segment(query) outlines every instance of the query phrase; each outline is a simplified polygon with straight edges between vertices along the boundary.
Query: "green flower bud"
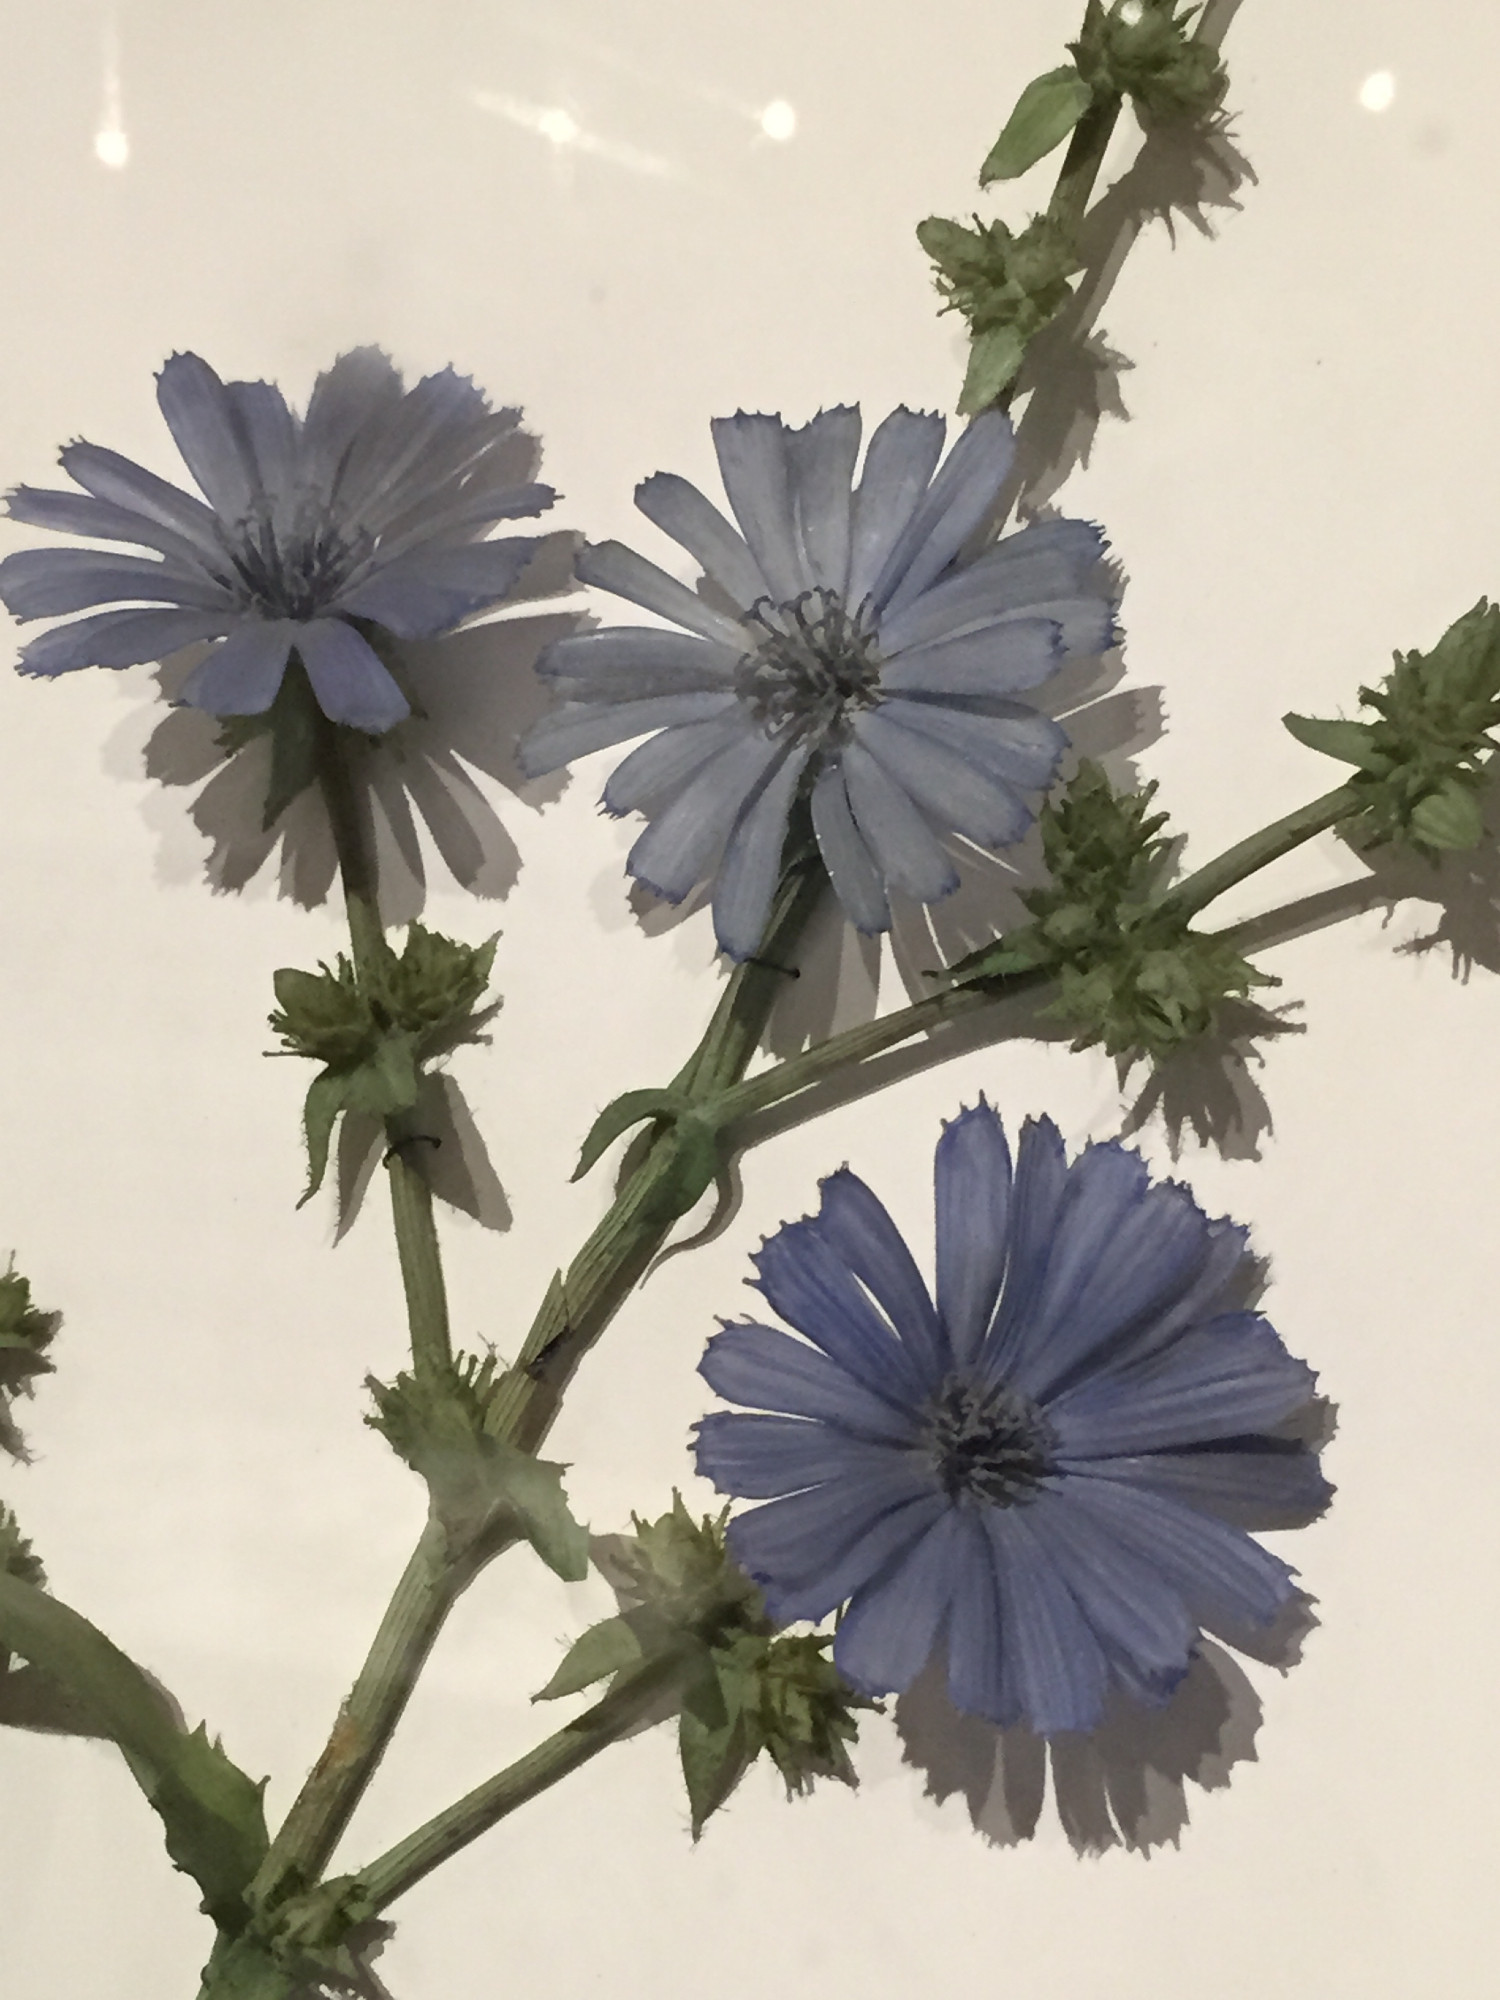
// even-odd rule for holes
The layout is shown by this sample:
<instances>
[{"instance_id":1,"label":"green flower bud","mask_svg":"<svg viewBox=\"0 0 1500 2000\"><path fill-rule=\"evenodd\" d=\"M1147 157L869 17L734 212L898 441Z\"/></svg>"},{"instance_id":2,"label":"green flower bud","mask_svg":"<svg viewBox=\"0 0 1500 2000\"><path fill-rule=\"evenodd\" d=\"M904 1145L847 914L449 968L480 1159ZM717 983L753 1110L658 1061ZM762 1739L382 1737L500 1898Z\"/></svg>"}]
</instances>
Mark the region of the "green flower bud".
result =
<instances>
[{"instance_id":1,"label":"green flower bud","mask_svg":"<svg viewBox=\"0 0 1500 2000\"><path fill-rule=\"evenodd\" d=\"M983 409L1005 391L1018 371L1030 340L1055 317L1070 295L1070 279L1081 267L1068 232L1045 216L1036 216L1018 236L999 220L985 224L976 214L973 228L934 216L917 225L918 240L936 267L935 284L945 300L942 311L959 311L969 325L973 344L959 408L965 414Z\"/></svg>"},{"instance_id":2,"label":"green flower bud","mask_svg":"<svg viewBox=\"0 0 1500 2000\"><path fill-rule=\"evenodd\" d=\"M26 1458L24 1443L11 1413L10 1398L31 1394L36 1377L52 1372L53 1365L45 1354L61 1323L60 1313L42 1311L32 1305L29 1281L12 1266L0 1275L0 1448L19 1460Z\"/></svg>"},{"instance_id":3,"label":"green flower bud","mask_svg":"<svg viewBox=\"0 0 1500 2000\"><path fill-rule=\"evenodd\" d=\"M1078 43L1070 44L1080 76L1096 97L1115 94L1129 97L1145 121L1164 123L1207 118L1219 108L1227 87L1227 76L1215 49L1191 37L1191 26L1200 9L1195 5L1176 13L1172 0L1118 0L1106 10L1098 0L1090 0Z\"/></svg>"},{"instance_id":4,"label":"green flower bud","mask_svg":"<svg viewBox=\"0 0 1500 2000\"><path fill-rule=\"evenodd\" d=\"M1399 840L1434 858L1442 851L1475 847L1484 833L1478 797L1486 781L1500 721L1500 608L1483 599L1447 629L1430 653L1395 654L1393 671L1376 689L1360 688L1360 702L1375 713L1374 721L1329 720L1290 715L1283 718L1289 731L1308 747L1357 766L1351 784L1368 795L1368 808L1349 831L1356 844L1368 847Z\"/></svg>"}]
</instances>

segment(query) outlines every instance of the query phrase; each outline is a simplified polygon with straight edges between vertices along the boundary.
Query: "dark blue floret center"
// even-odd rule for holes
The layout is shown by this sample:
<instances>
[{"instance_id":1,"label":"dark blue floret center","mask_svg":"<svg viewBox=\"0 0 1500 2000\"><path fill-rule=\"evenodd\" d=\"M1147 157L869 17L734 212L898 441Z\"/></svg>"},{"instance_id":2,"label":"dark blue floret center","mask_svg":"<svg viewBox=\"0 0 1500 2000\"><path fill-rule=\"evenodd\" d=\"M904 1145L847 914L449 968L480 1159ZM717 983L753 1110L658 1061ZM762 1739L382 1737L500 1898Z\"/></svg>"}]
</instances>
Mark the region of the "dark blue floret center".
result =
<instances>
[{"instance_id":1,"label":"dark blue floret center","mask_svg":"<svg viewBox=\"0 0 1500 2000\"><path fill-rule=\"evenodd\" d=\"M779 606L763 598L745 614L745 622L762 633L755 650L741 660L736 679L737 691L771 737L786 733L840 741L848 734L850 712L878 703L879 662L871 631L859 611L851 613L836 592L817 588Z\"/></svg>"},{"instance_id":2,"label":"dark blue floret center","mask_svg":"<svg viewBox=\"0 0 1500 2000\"><path fill-rule=\"evenodd\" d=\"M325 612L369 551L369 536L346 537L326 516L298 522L295 531L284 540L265 515L239 522L234 539L225 538L225 552L233 573L222 579L244 602L266 616L305 620Z\"/></svg>"},{"instance_id":3,"label":"dark blue floret center","mask_svg":"<svg viewBox=\"0 0 1500 2000\"><path fill-rule=\"evenodd\" d=\"M1006 1506L1025 1499L1048 1473L1050 1436L1044 1417L1028 1399L1002 1385L978 1383L951 1375L922 1409L920 1420L920 1446L932 1465L945 1492L955 1501Z\"/></svg>"}]
</instances>

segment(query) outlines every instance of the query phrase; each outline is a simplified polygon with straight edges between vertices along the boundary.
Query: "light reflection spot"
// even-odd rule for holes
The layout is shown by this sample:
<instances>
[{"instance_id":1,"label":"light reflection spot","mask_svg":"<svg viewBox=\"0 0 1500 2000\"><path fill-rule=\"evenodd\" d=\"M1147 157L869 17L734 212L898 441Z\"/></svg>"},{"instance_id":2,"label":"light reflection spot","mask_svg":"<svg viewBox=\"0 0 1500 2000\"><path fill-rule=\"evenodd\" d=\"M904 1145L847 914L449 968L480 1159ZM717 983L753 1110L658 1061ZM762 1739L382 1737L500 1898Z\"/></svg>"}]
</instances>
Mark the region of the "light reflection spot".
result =
<instances>
[{"instance_id":1,"label":"light reflection spot","mask_svg":"<svg viewBox=\"0 0 1500 2000\"><path fill-rule=\"evenodd\" d=\"M549 108L540 112L536 120L536 128L539 134L559 146L575 143L580 137L582 128L569 112L561 108Z\"/></svg>"},{"instance_id":2,"label":"light reflection spot","mask_svg":"<svg viewBox=\"0 0 1500 2000\"><path fill-rule=\"evenodd\" d=\"M1377 113L1386 111L1394 101L1396 90L1395 78L1390 71L1382 70L1370 74L1361 85L1357 94L1359 104L1368 111Z\"/></svg>"},{"instance_id":3,"label":"light reflection spot","mask_svg":"<svg viewBox=\"0 0 1500 2000\"><path fill-rule=\"evenodd\" d=\"M767 138L779 142L787 142L794 136L797 128L797 117L793 106L785 100L777 99L766 105L762 111L759 120L761 131Z\"/></svg>"},{"instance_id":4,"label":"light reflection spot","mask_svg":"<svg viewBox=\"0 0 1500 2000\"><path fill-rule=\"evenodd\" d=\"M130 150L128 136L120 126L104 126L94 136L94 151L97 158L104 166L113 169L123 169L128 162Z\"/></svg>"}]
</instances>

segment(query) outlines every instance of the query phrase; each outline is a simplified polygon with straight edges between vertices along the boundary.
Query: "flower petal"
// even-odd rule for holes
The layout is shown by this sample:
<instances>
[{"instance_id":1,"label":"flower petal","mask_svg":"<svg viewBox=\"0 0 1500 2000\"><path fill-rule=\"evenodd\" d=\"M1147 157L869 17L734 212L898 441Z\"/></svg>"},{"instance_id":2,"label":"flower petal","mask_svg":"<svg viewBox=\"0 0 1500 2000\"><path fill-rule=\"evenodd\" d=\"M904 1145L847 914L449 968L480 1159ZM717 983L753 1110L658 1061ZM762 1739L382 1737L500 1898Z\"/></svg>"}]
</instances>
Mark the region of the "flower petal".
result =
<instances>
[{"instance_id":1,"label":"flower petal","mask_svg":"<svg viewBox=\"0 0 1500 2000\"><path fill-rule=\"evenodd\" d=\"M224 390L247 450L255 488L269 501L301 499L296 493L301 423L293 416L280 389L270 382L230 382Z\"/></svg>"},{"instance_id":2,"label":"flower petal","mask_svg":"<svg viewBox=\"0 0 1500 2000\"><path fill-rule=\"evenodd\" d=\"M222 522L231 527L249 519L258 499L258 477L246 435L224 383L207 363L195 354L181 353L170 356L157 377L158 404L183 460L210 505Z\"/></svg>"},{"instance_id":3,"label":"flower petal","mask_svg":"<svg viewBox=\"0 0 1500 2000\"><path fill-rule=\"evenodd\" d=\"M1197 1513L1175 1501L1103 1476L1069 1480L1062 1488L1071 1508L1086 1511L1102 1533L1115 1539L1155 1570L1182 1598L1192 1618L1218 1631L1269 1624L1294 1591L1295 1571L1241 1531Z\"/></svg>"},{"instance_id":4,"label":"flower petal","mask_svg":"<svg viewBox=\"0 0 1500 2000\"><path fill-rule=\"evenodd\" d=\"M1017 1148L1010 1218L1010 1249L1001 1302L981 1357L986 1380L993 1381L1010 1372L1028 1334L1036 1299L1045 1276L1052 1239L1068 1180L1068 1166L1061 1134L1053 1121L1045 1116L1024 1121Z\"/></svg>"},{"instance_id":5,"label":"flower petal","mask_svg":"<svg viewBox=\"0 0 1500 2000\"><path fill-rule=\"evenodd\" d=\"M434 637L504 600L539 545L535 537L505 537L457 548L421 547L367 573L361 581L330 600L329 608L371 619L400 638Z\"/></svg>"},{"instance_id":6,"label":"flower petal","mask_svg":"<svg viewBox=\"0 0 1500 2000\"><path fill-rule=\"evenodd\" d=\"M292 646L298 642L300 628L292 621L243 618L222 643L190 674L178 698L185 704L221 716L265 713L280 688Z\"/></svg>"},{"instance_id":7,"label":"flower petal","mask_svg":"<svg viewBox=\"0 0 1500 2000\"><path fill-rule=\"evenodd\" d=\"M1037 687L1055 672L1063 659L1059 628L1049 619L1025 617L889 655L880 669L880 687L883 694L902 693L928 698L958 695L1005 695Z\"/></svg>"},{"instance_id":8,"label":"flower petal","mask_svg":"<svg viewBox=\"0 0 1500 2000\"><path fill-rule=\"evenodd\" d=\"M1007 1257L1012 1172L1010 1153L1001 1121L984 1099L944 1126L937 1146L934 1171L938 1310L957 1366L962 1367L977 1355L994 1313Z\"/></svg>"},{"instance_id":9,"label":"flower petal","mask_svg":"<svg viewBox=\"0 0 1500 2000\"><path fill-rule=\"evenodd\" d=\"M785 746L771 740L747 721L739 734L691 780L638 837L627 858L627 871L669 902L680 902L713 868L738 816L785 753ZM702 695L677 697L682 700L717 699Z\"/></svg>"},{"instance_id":10,"label":"flower petal","mask_svg":"<svg viewBox=\"0 0 1500 2000\"><path fill-rule=\"evenodd\" d=\"M962 1525L962 1543L955 1553L956 1579L951 1601L947 1639L949 1697L960 1712L978 1716L1002 1727L1013 1726L1022 1720L1022 1710L1007 1652L992 1545L979 1514L957 1509L954 1516Z\"/></svg>"},{"instance_id":11,"label":"flower petal","mask_svg":"<svg viewBox=\"0 0 1500 2000\"><path fill-rule=\"evenodd\" d=\"M1257 1314L1227 1313L1181 1335L1166 1349L1092 1373L1046 1408L1060 1458L1102 1459L1175 1449L1266 1431L1304 1405L1314 1391L1316 1377L1306 1365L1290 1356L1272 1327Z\"/></svg>"},{"instance_id":12,"label":"flower petal","mask_svg":"<svg viewBox=\"0 0 1500 2000\"><path fill-rule=\"evenodd\" d=\"M924 1377L911 1356L872 1306L870 1299L812 1220L788 1223L766 1241L752 1259L758 1273L755 1282L776 1312L872 1391L899 1409L909 1410L925 1391Z\"/></svg>"},{"instance_id":13,"label":"flower petal","mask_svg":"<svg viewBox=\"0 0 1500 2000\"><path fill-rule=\"evenodd\" d=\"M605 786L602 799L605 809L616 817L635 810L652 815L664 809L710 760L744 733L745 721L737 704L714 719L666 729L636 746L616 767Z\"/></svg>"},{"instance_id":14,"label":"flower petal","mask_svg":"<svg viewBox=\"0 0 1500 2000\"><path fill-rule=\"evenodd\" d=\"M896 697L881 705L883 713L906 729L952 749L998 786L1039 792L1050 787L1069 741L1063 729L1049 717L1021 712L1004 715L976 713L966 707L945 707L933 702ZM1018 712L1020 704L1005 704Z\"/></svg>"},{"instance_id":15,"label":"flower petal","mask_svg":"<svg viewBox=\"0 0 1500 2000\"><path fill-rule=\"evenodd\" d=\"M905 729L897 716L908 704L884 704L855 718L856 740L876 759L895 784L933 821L983 846L997 849L1012 844L1023 835L1034 816L1011 787L997 785L954 749L921 732Z\"/></svg>"},{"instance_id":16,"label":"flower petal","mask_svg":"<svg viewBox=\"0 0 1500 2000\"><path fill-rule=\"evenodd\" d=\"M845 1602L874 1574L914 1545L952 1505L911 1454L889 1453L865 1474L850 1474L754 1508L732 1520L726 1533L730 1553L765 1592L768 1615L778 1624L820 1619Z\"/></svg>"},{"instance_id":17,"label":"flower petal","mask_svg":"<svg viewBox=\"0 0 1500 2000\"><path fill-rule=\"evenodd\" d=\"M931 479L941 453L946 427L943 417L899 407L879 425L869 441L859 487L853 498L848 601L856 609L868 598L898 539L906 528Z\"/></svg>"},{"instance_id":18,"label":"flower petal","mask_svg":"<svg viewBox=\"0 0 1500 2000\"><path fill-rule=\"evenodd\" d=\"M1085 1460L1059 1460L1057 1469L1137 1486L1245 1530L1275 1530L1303 1526L1323 1513L1335 1491L1323 1475L1315 1452L1286 1439L1247 1437L1228 1440L1222 1447Z\"/></svg>"},{"instance_id":19,"label":"flower petal","mask_svg":"<svg viewBox=\"0 0 1500 2000\"><path fill-rule=\"evenodd\" d=\"M365 425L376 428L393 416L405 396L401 373L382 350L369 346L345 352L315 379L301 429L303 462L310 490L328 495L329 511L342 510L342 484L353 442Z\"/></svg>"},{"instance_id":20,"label":"flower petal","mask_svg":"<svg viewBox=\"0 0 1500 2000\"><path fill-rule=\"evenodd\" d=\"M741 655L746 649L746 634L741 626L705 602L698 594L617 540L585 546L574 562L575 575L580 583L608 590L713 642L736 649Z\"/></svg>"},{"instance_id":21,"label":"flower petal","mask_svg":"<svg viewBox=\"0 0 1500 2000\"><path fill-rule=\"evenodd\" d=\"M1026 1522L1042 1551L1065 1582L1106 1655L1113 1679L1131 1696L1151 1707L1163 1704L1186 1673L1198 1630L1183 1600L1154 1563L1140 1556L1096 1519L1094 1511L1074 1502L1071 1482L1060 1491L1042 1490L1025 1507Z\"/></svg>"},{"instance_id":22,"label":"flower petal","mask_svg":"<svg viewBox=\"0 0 1500 2000\"><path fill-rule=\"evenodd\" d=\"M340 619L329 618L297 625L296 645L320 708L332 721L375 735L382 734L409 715L410 708L399 687L370 645L353 626Z\"/></svg>"},{"instance_id":23,"label":"flower petal","mask_svg":"<svg viewBox=\"0 0 1500 2000\"><path fill-rule=\"evenodd\" d=\"M0 561L0 600L17 620L71 613L95 606L127 601L153 601L200 609L235 608L227 592L204 576L200 569L189 570L177 563L73 548L42 548L19 551Z\"/></svg>"},{"instance_id":24,"label":"flower petal","mask_svg":"<svg viewBox=\"0 0 1500 2000\"><path fill-rule=\"evenodd\" d=\"M1065 645L1067 652L1095 650L1076 639L1100 638L1111 630L1113 597L1110 584L1095 573L1106 545L1102 533L1090 522L1059 520L1031 525L1002 540L897 610L888 610L881 622L882 640L893 653L1011 620L1038 616L1076 628Z\"/></svg>"},{"instance_id":25,"label":"flower petal","mask_svg":"<svg viewBox=\"0 0 1500 2000\"><path fill-rule=\"evenodd\" d=\"M51 677L88 666L118 668L160 660L195 642L221 637L234 621L232 614L172 609L106 611L56 626L33 639L22 649L16 665L23 674Z\"/></svg>"},{"instance_id":26,"label":"flower petal","mask_svg":"<svg viewBox=\"0 0 1500 2000\"><path fill-rule=\"evenodd\" d=\"M1014 454L1014 434L1009 418L993 409L975 417L958 440L888 558L871 594L877 610L893 614L918 597L946 568L990 510L1008 474Z\"/></svg>"},{"instance_id":27,"label":"flower petal","mask_svg":"<svg viewBox=\"0 0 1500 2000\"><path fill-rule=\"evenodd\" d=\"M202 501L115 452L80 440L64 448L58 459L63 468L90 495L167 529L198 550L212 568L226 566L225 551L213 513Z\"/></svg>"},{"instance_id":28,"label":"flower petal","mask_svg":"<svg viewBox=\"0 0 1500 2000\"><path fill-rule=\"evenodd\" d=\"M840 763L826 761L819 769L811 795L811 811L815 837L833 889L846 915L859 931L867 935L882 932L890 926L890 912L881 874L854 820Z\"/></svg>"},{"instance_id":29,"label":"flower petal","mask_svg":"<svg viewBox=\"0 0 1500 2000\"><path fill-rule=\"evenodd\" d=\"M1038 1540L1031 1524L1036 1504L1032 1505L984 1509L980 1518L990 1543L994 1561L1006 1682L1028 1727L1042 1736L1094 1729L1101 1718L1109 1675L1102 1648L1063 1579Z\"/></svg>"},{"instance_id":30,"label":"flower petal","mask_svg":"<svg viewBox=\"0 0 1500 2000\"><path fill-rule=\"evenodd\" d=\"M1085 1369L1093 1369L1117 1351L1127 1356L1158 1314L1170 1308L1196 1281L1211 1247L1207 1219L1184 1188L1172 1183L1150 1184L1143 1161L1115 1142L1088 1147L1071 1169L1068 1189L1059 1213L1046 1277L1031 1312L1027 1336L1014 1357L1014 1383L1039 1401L1051 1400Z\"/></svg>"},{"instance_id":31,"label":"flower petal","mask_svg":"<svg viewBox=\"0 0 1500 2000\"><path fill-rule=\"evenodd\" d=\"M154 549L203 574L203 546L135 508L100 499L91 494L20 486L7 496L6 510L12 519L46 529L109 542L133 544Z\"/></svg>"},{"instance_id":32,"label":"flower petal","mask_svg":"<svg viewBox=\"0 0 1500 2000\"><path fill-rule=\"evenodd\" d=\"M747 609L768 594L769 587L742 537L699 490L677 474L657 473L635 488L635 505L652 521L690 553L736 606Z\"/></svg>"},{"instance_id":33,"label":"flower petal","mask_svg":"<svg viewBox=\"0 0 1500 2000\"><path fill-rule=\"evenodd\" d=\"M855 1593L835 1635L834 1660L844 1679L861 1692L876 1695L906 1690L929 1660L956 1584L965 1572L966 1531L957 1510L950 1508L933 1523L923 1537Z\"/></svg>"},{"instance_id":34,"label":"flower petal","mask_svg":"<svg viewBox=\"0 0 1500 2000\"><path fill-rule=\"evenodd\" d=\"M538 777L565 766L580 757L658 729L710 720L740 707L735 696L703 692L675 695L607 705L592 703L567 703L542 718L522 741L517 755L527 777Z\"/></svg>"},{"instance_id":35,"label":"flower petal","mask_svg":"<svg viewBox=\"0 0 1500 2000\"><path fill-rule=\"evenodd\" d=\"M936 1387L952 1360L934 1305L910 1251L883 1205L864 1182L846 1167L821 1182L821 1205L812 1225L836 1255L870 1292L915 1363L924 1393Z\"/></svg>"},{"instance_id":36,"label":"flower petal","mask_svg":"<svg viewBox=\"0 0 1500 2000\"><path fill-rule=\"evenodd\" d=\"M852 1435L899 1448L909 1447L915 1436L915 1423L907 1407L878 1395L828 1354L777 1329L751 1323L728 1324L709 1340L699 1371L715 1392L727 1401L782 1414L821 1420Z\"/></svg>"},{"instance_id":37,"label":"flower petal","mask_svg":"<svg viewBox=\"0 0 1500 2000\"><path fill-rule=\"evenodd\" d=\"M741 412L730 418L713 420L710 425L725 489L732 510L775 603L789 603L812 586L813 580L804 564L795 533L785 427L779 416Z\"/></svg>"},{"instance_id":38,"label":"flower petal","mask_svg":"<svg viewBox=\"0 0 1500 2000\"><path fill-rule=\"evenodd\" d=\"M560 685L566 699L603 702L620 702L691 691L733 691L738 655L726 646L690 634L645 627L610 627L553 641L537 663L536 670L543 679Z\"/></svg>"},{"instance_id":39,"label":"flower petal","mask_svg":"<svg viewBox=\"0 0 1500 2000\"><path fill-rule=\"evenodd\" d=\"M731 958L742 962L760 948L778 885L792 808L812 746L804 741L791 747L732 829L717 873L712 903L715 934L721 949Z\"/></svg>"},{"instance_id":40,"label":"flower petal","mask_svg":"<svg viewBox=\"0 0 1500 2000\"><path fill-rule=\"evenodd\" d=\"M958 886L957 868L911 800L862 744L853 739L842 747L841 767L856 826L888 883L926 904L939 900Z\"/></svg>"},{"instance_id":41,"label":"flower petal","mask_svg":"<svg viewBox=\"0 0 1500 2000\"><path fill-rule=\"evenodd\" d=\"M852 479L859 448L861 421L858 406L841 406L820 412L810 423L785 435L794 525L802 569L814 587L833 591L843 598L847 589L850 549Z\"/></svg>"},{"instance_id":42,"label":"flower petal","mask_svg":"<svg viewBox=\"0 0 1500 2000\"><path fill-rule=\"evenodd\" d=\"M697 1470L722 1493L753 1499L782 1497L855 1472L883 1471L889 1450L822 1423L793 1417L719 1412L700 1420L693 1430Z\"/></svg>"}]
</instances>

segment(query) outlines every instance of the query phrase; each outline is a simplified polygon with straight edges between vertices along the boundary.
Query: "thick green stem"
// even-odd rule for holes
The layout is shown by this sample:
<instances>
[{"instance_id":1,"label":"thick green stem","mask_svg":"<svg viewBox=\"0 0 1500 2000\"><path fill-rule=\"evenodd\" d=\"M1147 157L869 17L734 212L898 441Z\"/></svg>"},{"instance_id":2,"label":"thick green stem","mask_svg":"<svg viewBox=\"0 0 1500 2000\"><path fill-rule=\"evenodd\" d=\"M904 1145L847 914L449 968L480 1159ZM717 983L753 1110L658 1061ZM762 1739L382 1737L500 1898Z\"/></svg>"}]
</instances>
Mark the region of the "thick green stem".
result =
<instances>
[{"instance_id":1,"label":"thick green stem","mask_svg":"<svg viewBox=\"0 0 1500 2000\"><path fill-rule=\"evenodd\" d=\"M327 1744L269 1850L252 1886L252 1896L262 1904L273 1904L288 1892L318 1879L365 1790L394 1729L449 1608L473 1576L472 1566L456 1566L447 1558L445 1532L434 1519L427 1524L384 1615L364 1665L341 1708Z\"/></svg>"},{"instance_id":2,"label":"thick green stem","mask_svg":"<svg viewBox=\"0 0 1500 2000\"><path fill-rule=\"evenodd\" d=\"M1338 787L1233 846L1176 885L1163 899L1161 909L1186 920L1233 886L1317 835L1366 809L1369 793L1353 783Z\"/></svg>"},{"instance_id":3,"label":"thick green stem","mask_svg":"<svg viewBox=\"0 0 1500 2000\"><path fill-rule=\"evenodd\" d=\"M1081 225L1124 101L1117 93L1096 99L1083 114L1074 129L1046 214L1049 220L1075 236Z\"/></svg>"},{"instance_id":4,"label":"thick green stem","mask_svg":"<svg viewBox=\"0 0 1500 2000\"><path fill-rule=\"evenodd\" d=\"M420 1142L420 1136L399 1131L402 1120L388 1120L390 1144L385 1163L390 1185L394 1229L406 1300L414 1370L419 1374L442 1374L451 1366L452 1354L446 1290L430 1186L406 1153Z\"/></svg>"},{"instance_id":5,"label":"thick green stem","mask_svg":"<svg viewBox=\"0 0 1500 2000\"><path fill-rule=\"evenodd\" d=\"M609 1747L660 1708L662 1697L684 1674L687 1656L668 1654L652 1661L622 1677L601 1701L421 1827L358 1873L362 1906L378 1914L429 1873L509 1814Z\"/></svg>"}]
</instances>

